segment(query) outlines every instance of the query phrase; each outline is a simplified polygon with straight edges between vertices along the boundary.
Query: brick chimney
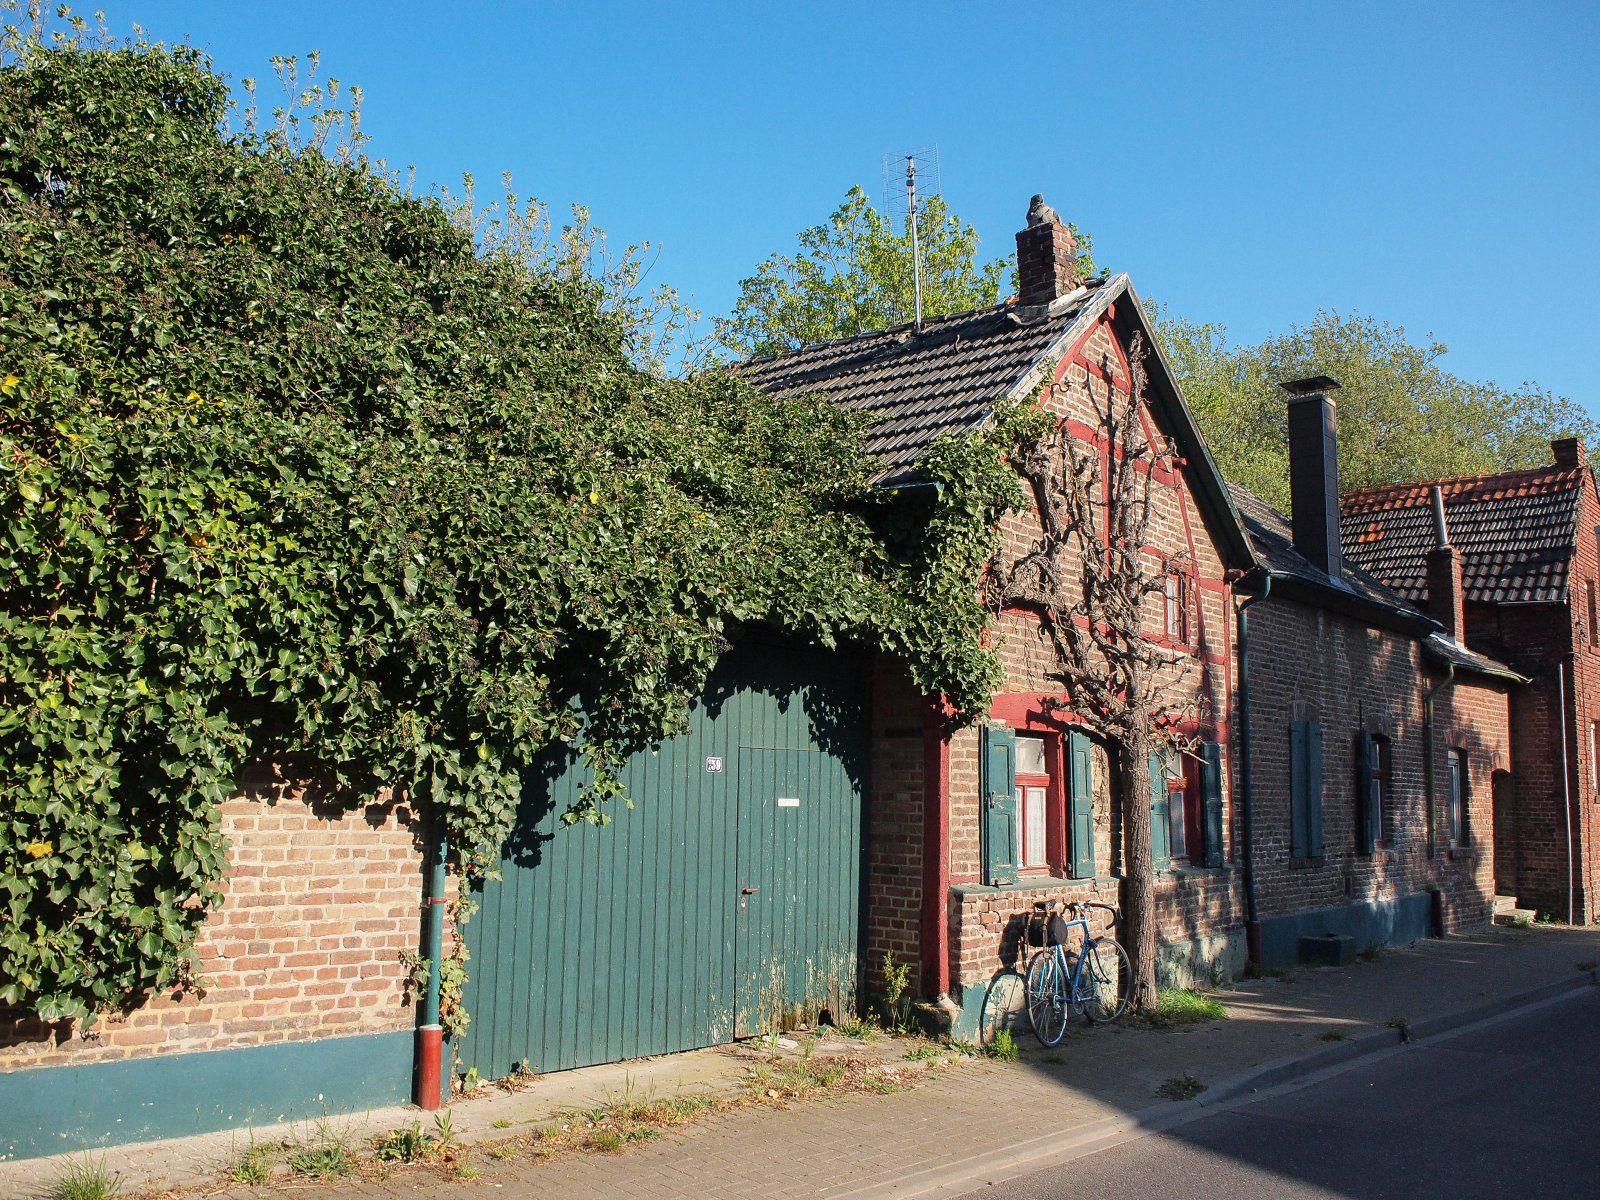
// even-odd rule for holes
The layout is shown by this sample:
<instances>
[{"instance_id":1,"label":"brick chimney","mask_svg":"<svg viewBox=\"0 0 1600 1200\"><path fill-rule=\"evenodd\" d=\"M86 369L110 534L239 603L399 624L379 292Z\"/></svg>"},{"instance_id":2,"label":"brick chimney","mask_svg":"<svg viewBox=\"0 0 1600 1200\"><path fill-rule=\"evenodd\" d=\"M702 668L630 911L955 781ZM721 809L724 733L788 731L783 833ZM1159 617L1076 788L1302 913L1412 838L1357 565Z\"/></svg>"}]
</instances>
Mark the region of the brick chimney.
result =
<instances>
[{"instance_id":1,"label":"brick chimney","mask_svg":"<svg viewBox=\"0 0 1600 1200\"><path fill-rule=\"evenodd\" d=\"M1551 445L1556 465L1564 469L1573 469L1585 466L1587 461L1586 449L1580 438L1569 436L1552 440Z\"/></svg>"},{"instance_id":2,"label":"brick chimney","mask_svg":"<svg viewBox=\"0 0 1600 1200\"><path fill-rule=\"evenodd\" d=\"M1339 496L1336 409L1332 394L1341 385L1327 376L1314 376L1280 384L1288 396L1288 442L1290 477L1292 538L1296 551L1335 580L1342 575L1342 557L1339 536Z\"/></svg>"},{"instance_id":3,"label":"brick chimney","mask_svg":"<svg viewBox=\"0 0 1600 1200\"><path fill-rule=\"evenodd\" d=\"M1430 615L1442 625L1449 636L1459 643L1465 637L1464 592L1461 557L1449 541L1442 492L1437 484L1431 490L1435 537L1435 543L1427 555L1427 605Z\"/></svg>"},{"instance_id":4,"label":"brick chimney","mask_svg":"<svg viewBox=\"0 0 1600 1200\"><path fill-rule=\"evenodd\" d=\"M1025 306L1046 304L1077 289L1076 239L1052 207L1045 203L1043 196L1037 194L1032 197L1027 216L1027 227L1016 234L1018 279L1019 285L1018 304Z\"/></svg>"}]
</instances>

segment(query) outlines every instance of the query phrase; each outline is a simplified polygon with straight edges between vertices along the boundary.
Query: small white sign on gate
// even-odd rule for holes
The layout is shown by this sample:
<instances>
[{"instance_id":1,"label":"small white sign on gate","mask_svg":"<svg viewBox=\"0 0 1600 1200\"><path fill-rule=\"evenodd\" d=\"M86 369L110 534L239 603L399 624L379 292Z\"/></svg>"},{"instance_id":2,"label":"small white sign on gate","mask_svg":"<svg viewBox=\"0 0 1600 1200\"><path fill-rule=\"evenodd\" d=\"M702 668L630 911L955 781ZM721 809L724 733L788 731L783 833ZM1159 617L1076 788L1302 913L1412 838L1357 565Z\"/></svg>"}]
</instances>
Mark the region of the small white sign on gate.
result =
<instances>
[{"instance_id":1,"label":"small white sign on gate","mask_svg":"<svg viewBox=\"0 0 1600 1200\"><path fill-rule=\"evenodd\" d=\"M777 806L780 808L798 808L800 803L799 799L795 797L777 797Z\"/></svg>"},{"instance_id":2,"label":"small white sign on gate","mask_svg":"<svg viewBox=\"0 0 1600 1200\"><path fill-rule=\"evenodd\" d=\"M724 761L722 757L712 756L707 756L704 761L704 768L706 773L715 774L723 773L724 769Z\"/></svg>"}]
</instances>

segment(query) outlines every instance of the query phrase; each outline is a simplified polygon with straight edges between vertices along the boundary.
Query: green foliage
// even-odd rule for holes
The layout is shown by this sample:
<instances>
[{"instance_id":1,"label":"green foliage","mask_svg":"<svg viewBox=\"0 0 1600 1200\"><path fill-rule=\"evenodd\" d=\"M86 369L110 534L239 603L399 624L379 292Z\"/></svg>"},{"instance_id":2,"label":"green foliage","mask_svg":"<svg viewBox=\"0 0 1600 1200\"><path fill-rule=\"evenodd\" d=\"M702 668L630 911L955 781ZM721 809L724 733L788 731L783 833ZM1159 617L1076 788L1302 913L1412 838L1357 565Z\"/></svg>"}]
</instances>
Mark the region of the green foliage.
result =
<instances>
[{"instance_id":1,"label":"green foliage","mask_svg":"<svg viewBox=\"0 0 1600 1200\"><path fill-rule=\"evenodd\" d=\"M1163 987L1158 990L1155 1004L1131 1015L1131 1020L1158 1028L1167 1028L1201 1023L1210 1020L1225 1019L1228 1015L1226 1007L1218 1000L1187 988Z\"/></svg>"},{"instance_id":2,"label":"green foliage","mask_svg":"<svg viewBox=\"0 0 1600 1200\"><path fill-rule=\"evenodd\" d=\"M1163 1082L1157 1089L1157 1095L1165 1100L1184 1101L1192 1100L1207 1089L1207 1085L1191 1074L1187 1073L1172 1077Z\"/></svg>"},{"instance_id":3,"label":"green foliage","mask_svg":"<svg viewBox=\"0 0 1600 1200\"><path fill-rule=\"evenodd\" d=\"M193 935L218 898L226 861L217 808L249 762L269 762L319 785L331 804L360 804L382 786L438 809L460 867L490 862L514 815L523 764L544 747L567 742L588 758L596 782L567 819L605 822L623 755L676 733L728 639L755 622L828 646L849 643L899 654L919 686L967 718L984 709L997 675L973 583L994 545L994 520L1021 495L1003 456L1007 428L935 448L914 538L898 533L912 499L873 493L858 420L820 401L768 399L726 372L673 381L639 363L638 318L568 251L542 257L512 225L491 236L438 199L413 197L373 164L323 135L338 123L323 109L308 141L286 117L264 131L230 111L225 87L199 50L137 43L100 48L12 36L0 65L0 575L0 1002L55 1021L137 1006L151 990L194 984Z\"/></svg>"},{"instance_id":4,"label":"green foliage","mask_svg":"<svg viewBox=\"0 0 1600 1200\"><path fill-rule=\"evenodd\" d=\"M1575 433L1595 445L1600 429L1574 402L1526 382L1515 390L1461 379L1440 365L1448 347L1437 341L1411 342L1404 329L1369 316L1321 312L1307 325L1249 347L1230 344L1225 327L1164 315L1159 322L1163 348L1224 475L1287 510L1286 405L1279 382L1324 373L1339 380L1340 483L1345 488L1499 471L1549 462L1551 437Z\"/></svg>"},{"instance_id":5,"label":"green foliage","mask_svg":"<svg viewBox=\"0 0 1600 1200\"><path fill-rule=\"evenodd\" d=\"M47 1200L113 1200L121 1192L120 1177L113 1174L102 1160L83 1157L69 1161L59 1176L48 1185L43 1194Z\"/></svg>"},{"instance_id":6,"label":"green foliage","mask_svg":"<svg viewBox=\"0 0 1600 1200\"><path fill-rule=\"evenodd\" d=\"M286 1158L287 1165L295 1175L322 1180L348 1177L356 1171L360 1160L351 1146L348 1136L336 1129L325 1117L315 1125L310 1137L296 1141Z\"/></svg>"},{"instance_id":7,"label":"green foliage","mask_svg":"<svg viewBox=\"0 0 1600 1200\"><path fill-rule=\"evenodd\" d=\"M800 231L798 252L769 256L742 285L732 315L718 322L718 338L739 357L768 354L910 322L915 314L910 221L898 228L891 217L878 211L862 187L854 186L827 222ZM979 265L977 231L951 211L940 195L919 200L917 230L923 265L923 311L930 318L998 304L1013 275L1014 254ZM1088 237L1074 229L1080 240L1080 273L1094 272Z\"/></svg>"},{"instance_id":8,"label":"green foliage","mask_svg":"<svg viewBox=\"0 0 1600 1200\"><path fill-rule=\"evenodd\" d=\"M228 1170L228 1177L232 1182L250 1185L264 1184L272 1178L273 1170L269 1147L254 1141L253 1136L246 1149Z\"/></svg>"},{"instance_id":9,"label":"green foliage","mask_svg":"<svg viewBox=\"0 0 1600 1200\"><path fill-rule=\"evenodd\" d=\"M992 1039L983 1045L983 1053L990 1058L1006 1062L1016 1062L1020 1056L1020 1046L1010 1029L1000 1029Z\"/></svg>"}]
</instances>

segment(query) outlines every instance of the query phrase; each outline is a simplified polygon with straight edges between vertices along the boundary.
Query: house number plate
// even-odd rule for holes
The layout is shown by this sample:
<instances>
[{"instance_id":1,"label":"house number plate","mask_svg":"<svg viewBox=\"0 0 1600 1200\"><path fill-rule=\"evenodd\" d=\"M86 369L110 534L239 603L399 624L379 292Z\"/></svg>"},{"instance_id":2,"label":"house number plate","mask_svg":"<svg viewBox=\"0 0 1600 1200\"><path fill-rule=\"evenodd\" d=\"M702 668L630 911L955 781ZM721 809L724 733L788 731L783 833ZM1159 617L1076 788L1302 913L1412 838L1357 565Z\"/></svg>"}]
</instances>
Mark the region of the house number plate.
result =
<instances>
[{"instance_id":1,"label":"house number plate","mask_svg":"<svg viewBox=\"0 0 1600 1200\"><path fill-rule=\"evenodd\" d=\"M724 761L722 757L712 756L707 756L704 761L704 768L706 773L715 774L723 773L724 769Z\"/></svg>"},{"instance_id":2,"label":"house number plate","mask_svg":"<svg viewBox=\"0 0 1600 1200\"><path fill-rule=\"evenodd\" d=\"M780 808L798 808L800 803L798 797L777 797L777 806Z\"/></svg>"}]
</instances>

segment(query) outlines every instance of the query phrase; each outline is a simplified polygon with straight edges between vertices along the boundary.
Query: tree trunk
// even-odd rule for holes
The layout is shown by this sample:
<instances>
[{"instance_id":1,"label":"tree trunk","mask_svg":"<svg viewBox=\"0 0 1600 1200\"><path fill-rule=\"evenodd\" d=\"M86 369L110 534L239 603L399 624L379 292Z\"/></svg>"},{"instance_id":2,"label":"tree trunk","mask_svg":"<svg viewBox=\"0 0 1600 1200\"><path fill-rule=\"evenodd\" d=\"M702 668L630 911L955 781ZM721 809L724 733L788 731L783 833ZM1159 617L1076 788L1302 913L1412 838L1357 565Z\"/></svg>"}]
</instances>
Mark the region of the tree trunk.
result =
<instances>
[{"instance_id":1,"label":"tree trunk","mask_svg":"<svg viewBox=\"0 0 1600 1200\"><path fill-rule=\"evenodd\" d=\"M1119 742L1118 763L1123 804L1122 820L1124 833L1124 938L1133 973L1130 1002L1134 1009L1151 1008L1156 1003L1155 960L1156 941L1151 816L1151 788L1149 758L1152 749L1149 738L1141 735Z\"/></svg>"}]
</instances>

